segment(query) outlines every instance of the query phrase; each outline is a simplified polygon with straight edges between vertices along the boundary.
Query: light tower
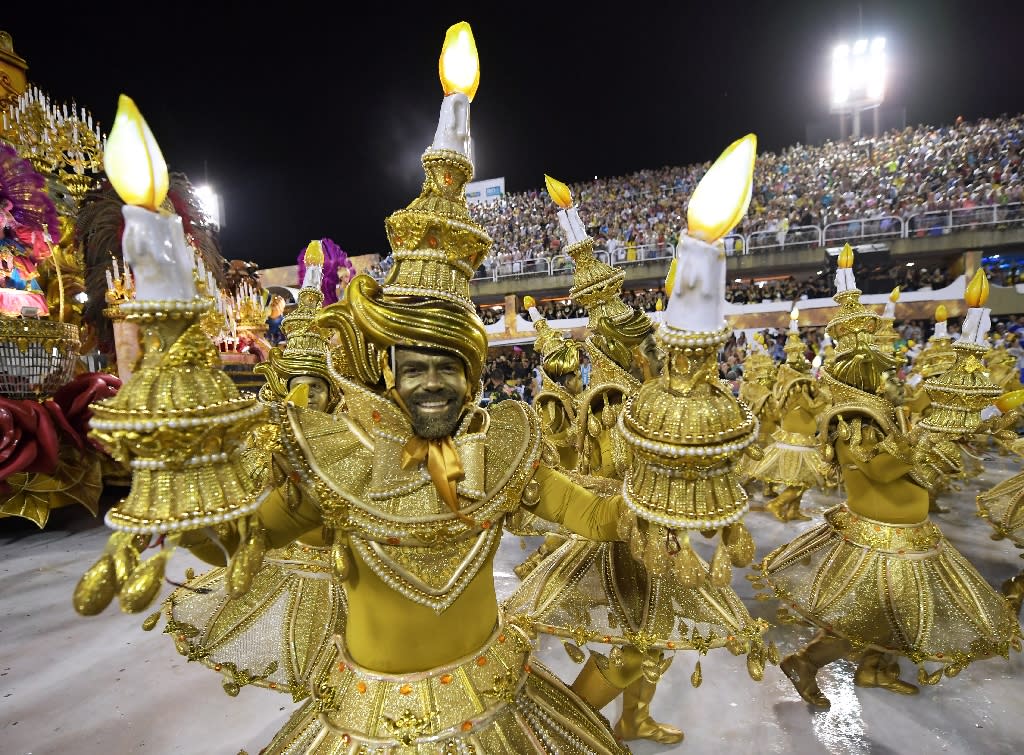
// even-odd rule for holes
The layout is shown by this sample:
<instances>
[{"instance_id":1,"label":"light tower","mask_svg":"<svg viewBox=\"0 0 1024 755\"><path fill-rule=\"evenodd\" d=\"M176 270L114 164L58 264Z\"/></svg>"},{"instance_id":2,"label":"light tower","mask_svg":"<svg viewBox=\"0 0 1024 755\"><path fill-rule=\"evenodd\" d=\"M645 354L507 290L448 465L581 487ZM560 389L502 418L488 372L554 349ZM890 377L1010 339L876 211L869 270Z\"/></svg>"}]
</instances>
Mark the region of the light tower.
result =
<instances>
[{"instance_id":1,"label":"light tower","mask_svg":"<svg viewBox=\"0 0 1024 755\"><path fill-rule=\"evenodd\" d=\"M878 110L884 98L886 77L885 37L876 37L870 40L863 38L856 40L852 45L845 43L838 44L832 52L831 111L840 115L840 136L845 137L845 114L852 114L852 135L856 138L861 136L861 112L868 110L874 110L874 135L878 136L879 124Z\"/></svg>"}]
</instances>

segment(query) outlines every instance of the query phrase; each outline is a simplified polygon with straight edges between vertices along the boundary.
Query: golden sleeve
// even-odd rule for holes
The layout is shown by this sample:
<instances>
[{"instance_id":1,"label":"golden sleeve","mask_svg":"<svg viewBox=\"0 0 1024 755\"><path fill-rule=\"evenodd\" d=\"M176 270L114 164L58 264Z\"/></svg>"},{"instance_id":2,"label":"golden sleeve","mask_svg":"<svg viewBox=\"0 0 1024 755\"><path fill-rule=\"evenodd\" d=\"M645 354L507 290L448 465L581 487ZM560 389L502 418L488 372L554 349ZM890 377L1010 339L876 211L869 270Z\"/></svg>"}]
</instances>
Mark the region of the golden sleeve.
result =
<instances>
[{"instance_id":1,"label":"golden sleeve","mask_svg":"<svg viewBox=\"0 0 1024 755\"><path fill-rule=\"evenodd\" d=\"M551 467L541 463L533 478L540 486L538 503L530 510L539 517L560 524L577 534L595 541L607 541L618 540L617 522L624 503L620 495L600 496L586 489Z\"/></svg>"}]
</instances>

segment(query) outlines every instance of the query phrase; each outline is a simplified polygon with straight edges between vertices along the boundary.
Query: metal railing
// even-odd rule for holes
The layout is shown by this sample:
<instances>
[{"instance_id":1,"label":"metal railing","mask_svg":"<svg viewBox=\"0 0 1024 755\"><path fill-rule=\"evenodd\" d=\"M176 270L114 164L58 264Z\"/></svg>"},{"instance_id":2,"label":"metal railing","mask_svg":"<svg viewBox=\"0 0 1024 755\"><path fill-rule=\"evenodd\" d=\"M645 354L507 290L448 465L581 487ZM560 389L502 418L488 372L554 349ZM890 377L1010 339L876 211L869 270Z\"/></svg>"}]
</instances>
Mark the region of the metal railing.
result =
<instances>
[{"instance_id":1,"label":"metal railing","mask_svg":"<svg viewBox=\"0 0 1024 755\"><path fill-rule=\"evenodd\" d=\"M777 230L759 230L744 234L729 234L723 240L727 256L745 255L763 251L837 245L844 243L858 244L896 238L917 238L985 228L1000 230L1024 226L1024 203L1009 203L920 213L903 218L894 216L856 218L828 223L822 227L814 225L790 227L784 234ZM571 273L574 267L572 259L563 253L528 260L506 261L487 260L474 274L473 281L543 276ZM672 245L652 243L633 246L618 245L612 251L596 250L595 256L608 264L621 267L655 261L672 259Z\"/></svg>"}]
</instances>

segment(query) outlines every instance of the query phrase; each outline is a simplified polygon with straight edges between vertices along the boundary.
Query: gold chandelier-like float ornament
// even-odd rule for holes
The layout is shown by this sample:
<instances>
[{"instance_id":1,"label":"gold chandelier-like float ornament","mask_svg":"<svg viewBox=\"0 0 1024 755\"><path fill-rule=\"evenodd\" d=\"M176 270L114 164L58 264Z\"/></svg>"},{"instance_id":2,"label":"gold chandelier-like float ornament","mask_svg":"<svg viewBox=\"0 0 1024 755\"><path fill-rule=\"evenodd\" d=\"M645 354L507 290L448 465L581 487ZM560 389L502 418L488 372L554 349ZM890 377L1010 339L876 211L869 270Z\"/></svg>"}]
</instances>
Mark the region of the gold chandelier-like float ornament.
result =
<instances>
[{"instance_id":1,"label":"gold chandelier-like float ornament","mask_svg":"<svg viewBox=\"0 0 1024 755\"><path fill-rule=\"evenodd\" d=\"M99 122L94 123L91 113L72 102L71 106L53 103L48 96L33 86L24 92L0 114L0 137L14 145L21 157L28 159L39 173L53 176L65 186L77 204L95 184L95 175L103 172L105 141Z\"/></svg>"},{"instance_id":2,"label":"gold chandelier-like float ornament","mask_svg":"<svg viewBox=\"0 0 1024 755\"><path fill-rule=\"evenodd\" d=\"M732 472L736 461L757 439L758 423L748 406L734 397L729 386L718 378L716 355L731 333L723 315L726 266L724 251L714 244L740 221L749 203L757 138L750 134L729 147L707 173L691 197L688 215L689 235L684 235L672 260L665 287L669 302L655 337L669 355L661 377L646 382L637 394L627 400L618 427L629 449L629 462L622 489L630 514L624 515L619 533L630 540L632 550L653 569L672 570L681 583L696 587L708 579L714 586L725 586L731 579L731 566L749 565L754 553L753 541L740 520L747 509L747 496ZM722 540L708 569L689 546L687 530L699 530L706 534L722 529Z\"/></svg>"}]
</instances>

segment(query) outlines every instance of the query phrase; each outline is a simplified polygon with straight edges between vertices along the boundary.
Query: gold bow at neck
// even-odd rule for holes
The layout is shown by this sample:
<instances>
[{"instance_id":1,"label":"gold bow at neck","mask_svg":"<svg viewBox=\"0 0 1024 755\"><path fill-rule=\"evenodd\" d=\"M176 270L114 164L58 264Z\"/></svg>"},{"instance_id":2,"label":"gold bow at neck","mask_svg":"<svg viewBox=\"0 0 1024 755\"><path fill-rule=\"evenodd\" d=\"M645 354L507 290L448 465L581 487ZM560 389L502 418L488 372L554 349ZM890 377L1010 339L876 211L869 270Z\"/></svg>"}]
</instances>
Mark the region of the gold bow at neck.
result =
<instances>
[{"instance_id":1,"label":"gold bow at neck","mask_svg":"<svg viewBox=\"0 0 1024 755\"><path fill-rule=\"evenodd\" d=\"M453 514L470 527L476 527L475 521L461 513L458 500L457 483L465 479L465 472L460 458L451 436L434 439L428 439L413 435L403 446L400 466L403 471L410 471L425 461L428 473L438 494ZM392 388L388 392L389 396L410 419L411 413L396 389Z\"/></svg>"}]
</instances>

